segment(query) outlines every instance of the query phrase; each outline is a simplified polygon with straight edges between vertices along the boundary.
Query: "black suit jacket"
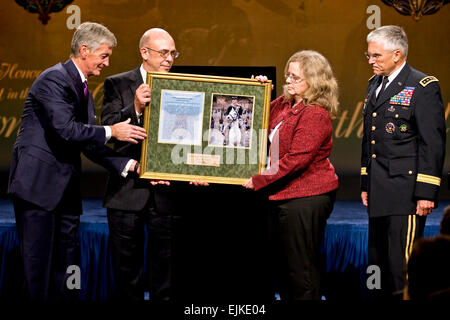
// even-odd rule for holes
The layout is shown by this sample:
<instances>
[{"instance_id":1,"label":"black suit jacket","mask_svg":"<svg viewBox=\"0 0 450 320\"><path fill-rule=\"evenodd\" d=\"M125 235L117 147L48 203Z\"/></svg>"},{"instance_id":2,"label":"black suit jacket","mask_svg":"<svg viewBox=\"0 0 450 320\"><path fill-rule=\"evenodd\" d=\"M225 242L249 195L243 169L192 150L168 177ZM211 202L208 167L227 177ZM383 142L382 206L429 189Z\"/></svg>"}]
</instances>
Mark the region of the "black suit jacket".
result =
<instances>
[{"instance_id":1,"label":"black suit jacket","mask_svg":"<svg viewBox=\"0 0 450 320\"><path fill-rule=\"evenodd\" d=\"M133 70L109 77L105 80L104 87L104 97L101 115L101 120L102 124L109 125L127 120L129 117L132 124L139 125L134 106L134 98L136 90L143 82L139 67ZM143 209L151 195L151 184L146 180L139 179L136 175L130 174L126 179L116 174L110 174L104 201L104 207L113 209L138 211ZM141 143L135 144L127 143L119 141L114 141L114 150L125 156L128 156L139 161L141 152Z\"/></svg>"},{"instance_id":2,"label":"black suit jacket","mask_svg":"<svg viewBox=\"0 0 450 320\"><path fill-rule=\"evenodd\" d=\"M112 172L109 177L104 202L104 207L118 210L139 211L150 201L157 211L164 214L175 214L183 204L182 197L188 197L191 189L187 183L172 181L170 186L162 185L152 186L148 180L144 179L139 179L136 174L129 174L126 179ZM109 77L105 80L104 87L104 97L101 115L101 120L102 124L109 125L126 120L130 118L132 124L139 125L134 105L134 98L136 90L143 82L139 67L136 69ZM139 161L141 154L141 143L136 144L126 143L119 141L114 141L114 150L125 156L130 157Z\"/></svg>"},{"instance_id":3,"label":"black suit jacket","mask_svg":"<svg viewBox=\"0 0 450 320\"><path fill-rule=\"evenodd\" d=\"M377 88L381 82L381 76L376 76L370 79L364 107L364 133L362 143L361 174L362 191L368 191L369 201L368 209L370 217L393 215L409 215L414 214L417 200L429 200L436 201L440 185L446 146L446 131L444 111L439 83L436 78L424 74L412 68L407 63L399 74L378 98L375 97Z\"/></svg>"},{"instance_id":4,"label":"black suit jacket","mask_svg":"<svg viewBox=\"0 0 450 320\"><path fill-rule=\"evenodd\" d=\"M76 211L81 214L81 198L79 190L79 176L81 169L81 151L93 161L115 172L121 172L129 158L119 157L112 150L105 147L105 128L95 125L94 101L90 94L87 102L84 98L81 78L72 59L63 64L59 63L43 72L32 85L25 102L20 130L13 149L8 189L9 194L32 203L48 211L55 210L70 182L74 184L75 194L68 195L72 198L71 204L76 204Z\"/></svg>"}]
</instances>

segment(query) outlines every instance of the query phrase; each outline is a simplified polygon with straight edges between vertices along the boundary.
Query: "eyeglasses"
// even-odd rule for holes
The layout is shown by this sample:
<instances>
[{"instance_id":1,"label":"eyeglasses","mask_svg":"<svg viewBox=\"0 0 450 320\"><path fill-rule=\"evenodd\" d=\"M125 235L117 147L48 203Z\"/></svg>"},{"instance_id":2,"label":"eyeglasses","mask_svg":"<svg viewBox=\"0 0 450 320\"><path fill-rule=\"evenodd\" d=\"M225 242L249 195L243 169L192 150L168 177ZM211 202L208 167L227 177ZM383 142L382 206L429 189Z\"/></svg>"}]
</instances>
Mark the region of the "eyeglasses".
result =
<instances>
[{"instance_id":1,"label":"eyeglasses","mask_svg":"<svg viewBox=\"0 0 450 320\"><path fill-rule=\"evenodd\" d=\"M299 77L288 73L288 74L284 74L286 82L290 77L291 79L294 83L299 83L304 80L306 80Z\"/></svg>"},{"instance_id":2,"label":"eyeglasses","mask_svg":"<svg viewBox=\"0 0 450 320\"><path fill-rule=\"evenodd\" d=\"M146 47L144 47L148 50L150 50L159 53L161 57L165 59L167 58L169 54L175 59L181 54L177 51L176 50L170 51L166 49L160 50L156 50Z\"/></svg>"},{"instance_id":3,"label":"eyeglasses","mask_svg":"<svg viewBox=\"0 0 450 320\"><path fill-rule=\"evenodd\" d=\"M370 60L372 58L376 60L380 59L383 56L380 54L370 54L367 52L364 53L364 54L367 60Z\"/></svg>"}]
</instances>

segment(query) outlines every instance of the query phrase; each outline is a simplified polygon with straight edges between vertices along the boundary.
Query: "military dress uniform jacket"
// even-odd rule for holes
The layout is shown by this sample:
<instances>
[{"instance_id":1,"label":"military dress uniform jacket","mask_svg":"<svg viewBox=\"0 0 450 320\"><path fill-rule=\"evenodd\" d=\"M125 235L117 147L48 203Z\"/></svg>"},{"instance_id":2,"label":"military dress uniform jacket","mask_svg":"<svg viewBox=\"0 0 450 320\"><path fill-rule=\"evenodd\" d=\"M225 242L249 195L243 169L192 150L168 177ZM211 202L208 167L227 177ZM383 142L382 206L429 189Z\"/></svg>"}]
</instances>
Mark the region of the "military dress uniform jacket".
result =
<instances>
[{"instance_id":1,"label":"military dress uniform jacket","mask_svg":"<svg viewBox=\"0 0 450 320\"><path fill-rule=\"evenodd\" d=\"M399 74L376 99L376 89L380 85L382 76L374 76L369 81L364 107L364 132L362 142L361 175L361 191L368 191L368 211L370 217L375 217L393 215L407 215L414 214L417 200L431 200L436 202L441 181L445 151L446 132L444 111L439 83L435 77L426 75L412 68L407 63Z\"/></svg>"}]
</instances>

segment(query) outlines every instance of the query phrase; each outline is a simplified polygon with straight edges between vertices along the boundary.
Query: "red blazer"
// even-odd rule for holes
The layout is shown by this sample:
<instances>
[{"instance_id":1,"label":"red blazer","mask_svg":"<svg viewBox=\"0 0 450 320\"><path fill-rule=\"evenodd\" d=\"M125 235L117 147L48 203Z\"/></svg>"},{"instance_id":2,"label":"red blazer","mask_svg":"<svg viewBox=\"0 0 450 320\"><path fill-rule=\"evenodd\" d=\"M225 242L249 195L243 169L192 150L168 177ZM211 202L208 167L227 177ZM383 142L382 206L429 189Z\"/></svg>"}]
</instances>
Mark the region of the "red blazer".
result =
<instances>
[{"instance_id":1,"label":"red blazer","mask_svg":"<svg viewBox=\"0 0 450 320\"><path fill-rule=\"evenodd\" d=\"M270 200L280 200L318 195L337 189L338 185L338 179L333 167L328 158L332 148L332 122L325 108L318 106L304 106L302 102L293 107L293 99L287 101L283 94L271 103L269 127L269 133L281 120L283 122L276 133L269 148L270 152L271 168L260 174L255 175L252 179L256 190L272 185ZM278 147L278 157L276 157Z\"/></svg>"}]
</instances>

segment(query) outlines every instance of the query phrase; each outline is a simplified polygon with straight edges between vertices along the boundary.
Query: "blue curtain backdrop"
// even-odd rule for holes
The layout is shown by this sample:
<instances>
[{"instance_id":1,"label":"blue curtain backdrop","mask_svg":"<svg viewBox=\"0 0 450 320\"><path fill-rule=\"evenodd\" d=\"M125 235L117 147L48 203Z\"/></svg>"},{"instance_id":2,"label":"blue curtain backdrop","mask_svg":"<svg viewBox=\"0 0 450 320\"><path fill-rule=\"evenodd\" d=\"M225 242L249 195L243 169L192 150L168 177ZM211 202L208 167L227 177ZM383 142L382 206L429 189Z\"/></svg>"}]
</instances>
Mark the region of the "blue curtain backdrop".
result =
<instances>
[{"instance_id":1,"label":"blue curtain backdrop","mask_svg":"<svg viewBox=\"0 0 450 320\"><path fill-rule=\"evenodd\" d=\"M323 259L326 260L324 280L324 292L325 298L330 300L347 298L358 299L365 299L366 295L365 287L367 262L367 243L368 237L367 216L364 209L359 201L337 201L333 212L328 221L322 248ZM83 203L84 213L81 217L80 232L81 268L81 300L97 301L111 298L114 287L110 251L108 239L108 228L105 209L101 207L102 199L85 199ZM9 200L0 200L0 298L9 298L20 297L21 281L20 259L18 242L12 205ZM439 208L428 217L425 229L425 236L433 236L438 234L442 211L450 202L441 202ZM229 230L231 235L234 230Z\"/></svg>"}]
</instances>

